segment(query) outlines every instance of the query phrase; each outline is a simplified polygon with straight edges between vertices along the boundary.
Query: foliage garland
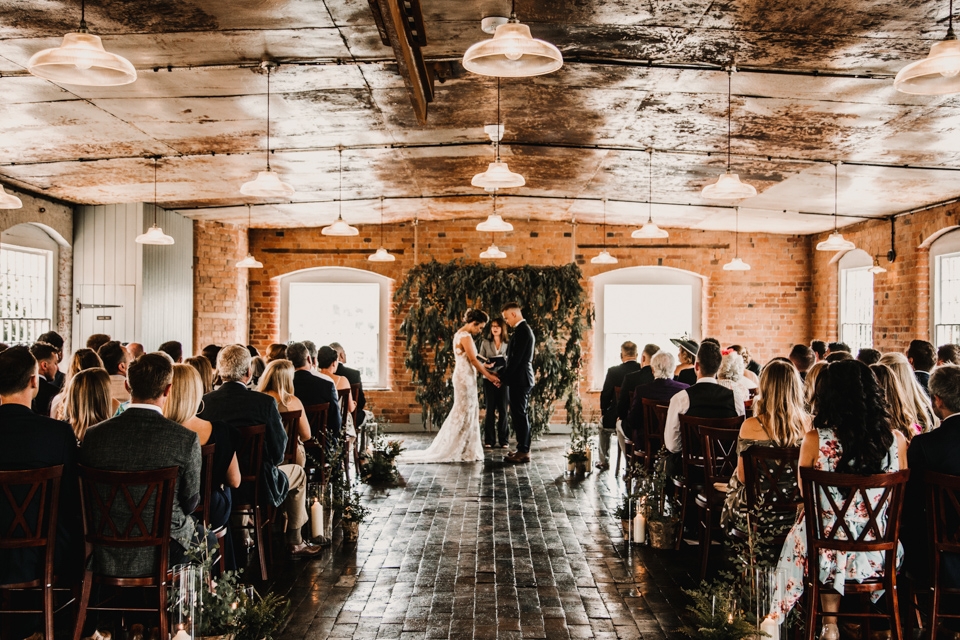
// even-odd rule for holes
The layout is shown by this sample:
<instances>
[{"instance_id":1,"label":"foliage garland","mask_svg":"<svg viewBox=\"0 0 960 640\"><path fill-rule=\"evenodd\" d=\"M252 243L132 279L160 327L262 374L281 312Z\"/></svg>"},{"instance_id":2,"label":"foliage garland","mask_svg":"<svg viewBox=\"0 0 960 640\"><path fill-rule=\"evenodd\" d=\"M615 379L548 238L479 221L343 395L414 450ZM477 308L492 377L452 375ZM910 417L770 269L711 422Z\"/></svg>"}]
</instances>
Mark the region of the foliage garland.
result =
<instances>
[{"instance_id":1,"label":"foliage garland","mask_svg":"<svg viewBox=\"0 0 960 640\"><path fill-rule=\"evenodd\" d=\"M406 340L405 366L411 371L416 390L416 399L423 409L425 422L439 426L452 407L453 395L450 374L455 360L452 339L468 308L484 309L493 319L499 317L502 304L517 301L537 340L533 364L536 380L529 403L533 436L546 432L557 400L564 398L568 421L580 421L581 407L578 390L582 360L581 343L584 331L592 325L593 310L581 283L582 273L576 264L561 266L526 266L503 269L490 264L471 263L463 260L441 263L434 260L413 267L393 296L397 314L406 316L399 330Z\"/></svg>"}]
</instances>

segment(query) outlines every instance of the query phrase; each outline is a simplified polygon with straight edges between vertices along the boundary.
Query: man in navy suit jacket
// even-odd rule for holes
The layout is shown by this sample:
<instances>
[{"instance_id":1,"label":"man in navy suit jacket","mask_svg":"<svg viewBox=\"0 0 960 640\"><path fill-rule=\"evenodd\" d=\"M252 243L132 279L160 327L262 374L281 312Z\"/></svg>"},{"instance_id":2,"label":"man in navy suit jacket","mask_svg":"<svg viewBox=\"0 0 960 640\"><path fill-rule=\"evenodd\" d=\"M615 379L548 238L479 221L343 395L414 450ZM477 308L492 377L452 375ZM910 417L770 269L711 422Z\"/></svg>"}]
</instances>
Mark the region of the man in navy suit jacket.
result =
<instances>
[{"instance_id":1,"label":"man in navy suit jacket","mask_svg":"<svg viewBox=\"0 0 960 640\"><path fill-rule=\"evenodd\" d=\"M330 377L322 373L317 374L312 371L308 350L304 344L295 342L287 346L287 355L294 367L294 394L305 407L326 403L330 405L327 415L325 430L328 448L332 451L336 449L340 438L342 426L336 386ZM318 367L323 359L322 369L330 368L331 362L336 362L336 353L328 347L322 347L323 358L318 359ZM320 434L314 433L314 438Z\"/></svg>"},{"instance_id":2,"label":"man in navy suit jacket","mask_svg":"<svg viewBox=\"0 0 960 640\"><path fill-rule=\"evenodd\" d=\"M622 391L624 380L628 374L641 371L641 365L637 361L637 345L629 340L621 344L621 363L608 369L600 395L601 425L599 436L599 460L595 465L600 469L609 469L609 463L607 458L610 442L610 435L616 430L618 417L617 412L618 401L617 392L618 387Z\"/></svg>"},{"instance_id":3,"label":"man in navy suit jacket","mask_svg":"<svg viewBox=\"0 0 960 640\"><path fill-rule=\"evenodd\" d=\"M518 303L512 302L505 305L502 310L503 317L512 330L513 334L507 348L506 365L500 375L503 384L507 384L509 391L509 405L512 424L517 437L517 450L504 457L508 462L523 463L529 462L530 458L531 431L528 416L529 397L534 384L534 376L532 364L536 341L532 330L524 319Z\"/></svg>"}]
</instances>

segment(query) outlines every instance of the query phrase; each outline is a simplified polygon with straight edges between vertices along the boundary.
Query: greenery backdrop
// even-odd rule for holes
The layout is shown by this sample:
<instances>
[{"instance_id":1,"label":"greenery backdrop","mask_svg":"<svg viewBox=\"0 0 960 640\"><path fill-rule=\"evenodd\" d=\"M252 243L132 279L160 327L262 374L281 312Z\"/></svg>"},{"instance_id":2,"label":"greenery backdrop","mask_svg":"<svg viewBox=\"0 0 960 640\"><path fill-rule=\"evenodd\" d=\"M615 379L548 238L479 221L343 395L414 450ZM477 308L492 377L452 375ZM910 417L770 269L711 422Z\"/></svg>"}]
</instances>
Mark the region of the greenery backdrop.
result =
<instances>
[{"instance_id":1,"label":"greenery backdrop","mask_svg":"<svg viewBox=\"0 0 960 640\"><path fill-rule=\"evenodd\" d=\"M546 431L556 402L564 398L569 422L580 422L581 407L578 391L581 363L581 342L585 329L591 326L593 311L581 284L582 274L576 263L560 267L538 267L530 266L502 269L490 264L470 263L460 260L442 264L434 260L412 268L395 293L396 314L405 316L400 330L406 340L405 366L411 371L416 389L416 398L423 410L425 423L440 426L453 405L453 390L450 378L455 359L451 340L463 321L464 312L471 308L481 309L493 318L501 317L500 310L504 303L517 301L537 340L533 364L536 380L529 403L532 432L536 436Z\"/></svg>"}]
</instances>

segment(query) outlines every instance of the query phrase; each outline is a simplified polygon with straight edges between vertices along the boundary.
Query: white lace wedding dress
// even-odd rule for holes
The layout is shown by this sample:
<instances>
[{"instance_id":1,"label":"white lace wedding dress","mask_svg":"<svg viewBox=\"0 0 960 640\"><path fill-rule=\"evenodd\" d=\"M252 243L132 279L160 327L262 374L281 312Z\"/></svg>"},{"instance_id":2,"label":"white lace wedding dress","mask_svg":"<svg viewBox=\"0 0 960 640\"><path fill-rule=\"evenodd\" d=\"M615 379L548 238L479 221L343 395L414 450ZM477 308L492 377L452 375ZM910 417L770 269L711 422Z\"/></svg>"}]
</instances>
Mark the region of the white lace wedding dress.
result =
<instances>
[{"instance_id":1,"label":"white lace wedding dress","mask_svg":"<svg viewBox=\"0 0 960 640\"><path fill-rule=\"evenodd\" d=\"M452 378L454 390L454 402L451 410L431 445L425 450L407 452L401 455L398 461L402 463L432 463L481 461L485 458L481 439L479 417L479 404L477 386L477 373L460 344L464 336L473 339L468 332L458 331L454 337L455 365Z\"/></svg>"}]
</instances>

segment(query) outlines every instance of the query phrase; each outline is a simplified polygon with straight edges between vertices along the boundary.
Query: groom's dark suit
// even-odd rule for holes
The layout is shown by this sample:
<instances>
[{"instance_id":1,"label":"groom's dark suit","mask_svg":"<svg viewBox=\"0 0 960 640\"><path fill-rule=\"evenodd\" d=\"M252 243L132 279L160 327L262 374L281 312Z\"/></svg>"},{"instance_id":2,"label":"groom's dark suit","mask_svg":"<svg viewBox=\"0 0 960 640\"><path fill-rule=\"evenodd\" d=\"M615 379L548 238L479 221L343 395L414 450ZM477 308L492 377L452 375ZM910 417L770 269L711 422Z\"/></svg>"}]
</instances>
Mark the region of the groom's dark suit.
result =
<instances>
[{"instance_id":1,"label":"groom's dark suit","mask_svg":"<svg viewBox=\"0 0 960 640\"><path fill-rule=\"evenodd\" d=\"M500 376L502 383L509 387L509 402L511 418L517 438L517 453L529 453L531 440L531 432L527 414L529 397L534 383L534 377L532 364L535 344L534 334L526 321L522 320L513 328L513 334L508 344L506 355L506 365Z\"/></svg>"}]
</instances>

